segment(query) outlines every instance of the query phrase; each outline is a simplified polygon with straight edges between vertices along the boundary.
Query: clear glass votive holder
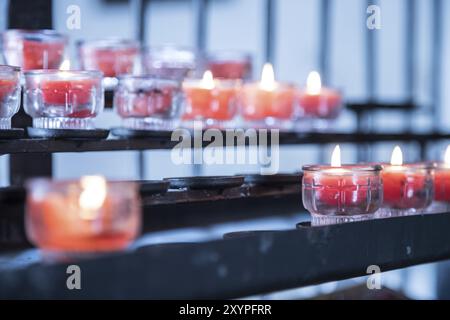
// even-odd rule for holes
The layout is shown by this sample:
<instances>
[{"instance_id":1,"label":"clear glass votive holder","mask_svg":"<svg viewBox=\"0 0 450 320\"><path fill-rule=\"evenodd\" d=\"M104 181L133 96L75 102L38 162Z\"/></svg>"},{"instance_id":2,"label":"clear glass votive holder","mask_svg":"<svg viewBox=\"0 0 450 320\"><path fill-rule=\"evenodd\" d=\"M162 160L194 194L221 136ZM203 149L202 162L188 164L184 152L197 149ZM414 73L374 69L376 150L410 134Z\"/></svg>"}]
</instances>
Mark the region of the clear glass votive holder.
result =
<instances>
[{"instance_id":1,"label":"clear glass votive holder","mask_svg":"<svg viewBox=\"0 0 450 320\"><path fill-rule=\"evenodd\" d=\"M427 164L432 167L434 190L434 195L433 200L430 206L426 209L426 213L445 213L450 212L450 167L448 164L441 162L434 162Z\"/></svg>"},{"instance_id":2,"label":"clear glass votive holder","mask_svg":"<svg viewBox=\"0 0 450 320\"><path fill-rule=\"evenodd\" d=\"M7 129L11 129L11 118L18 112L20 105L20 95L21 91L20 80L20 68L11 66L4 65L0 65L0 129L3 130Z\"/></svg>"},{"instance_id":3,"label":"clear glass votive holder","mask_svg":"<svg viewBox=\"0 0 450 320\"><path fill-rule=\"evenodd\" d=\"M206 60L206 69L211 71L214 77L219 79L240 80L245 80L251 78L252 68L252 59L251 55L242 52L234 51L219 51L208 54Z\"/></svg>"},{"instance_id":4,"label":"clear glass votive holder","mask_svg":"<svg viewBox=\"0 0 450 320\"><path fill-rule=\"evenodd\" d=\"M179 124L183 98L180 82L173 80L155 78L154 76L137 76L127 75L119 77L119 83L115 90L114 97L114 106L118 114L122 119L123 126L131 129L148 130L173 130L177 128Z\"/></svg>"},{"instance_id":5,"label":"clear glass votive holder","mask_svg":"<svg viewBox=\"0 0 450 320\"><path fill-rule=\"evenodd\" d=\"M214 79L214 87L205 87L202 79L187 79L183 82L184 102L184 112L182 118L184 126L192 128L195 121L201 121L206 128L228 128L234 126L234 120L237 114L239 103L239 99L238 95L241 87L241 81L237 80L222 80Z\"/></svg>"},{"instance_id":6,"label":"clear glass votive holder","mask_svg":"<svg viewBox=\"0 0 450 320\"><path fill-rule=\"evenodd\" d=\"M258 128L273 128L287 130L291 129L293 125L293 121L295 114L295 106L296 106L294 86L290 84L278 83L269 90L261 87L260 82L244 84L240 93L240 115L245 127Z\"/></svg>"},{"instance_id":7,"label":"clear glass votive holder","mask_svg":"<svg viewBox=\"0 0 450 320\"><path fill-rule=\"evenodd\" d=\"M137 41L121 39L100 39L102 40L84 41L80 41L77 43L80 65L83 70L99 70L103 73L104 77L111 78L126 74L134 74L139 62L140 46Z\"/></svg>"},{"instance_id":8,"label":"clear glass votive holder","mask_svg":"<svg viewBox=\"0 0 450 320\"><path fill-rule=\"evenodd\" d=\"M59 69L64 59L65 49L67 45L68 41L67 37L53 30L27 30L11 29L2 33L0 38L3 55L7 64L20 67L24 71L42 69Z\"/></svg>"},{"instance_id":9,"label":"clear glass votive holder","mask_svg":"<svg viewBox=\"0 0 450 320\"><path fill-rule=\"evenodd\" d=\"M382 206L383 190L383 185L381 175L382 166L376 165L371 166L347 165L340 167L322 166L303 166L302 198L304 207L311 213L311 224L315 226L335 224L368 220L374 218L374 213Z\"/></svg>"},{"instance_id":10,"label":"clear glass votive holder","mask_svg":"<svg viewBox=\"0 0 450 320\"><path fill-rule=\"evenodd\" d=\"M95 129L93 120L103 111L104 105L104 95L102 83L102 73L99 71L71 71L49 70L36 70L25 72L24 106L25 112L33 118L33 127L51 129Z\"/></svg>"},{"instance_id":11,"label":"clear glass votive holder","mask_svg":"<svg viewBox=\"0 0 450 320\"><path fill-rule=\"evenodd\" d=\"M151 75L167 79L172 79L180 81L189 76L192 76L194 71L198 65L198 54L192 49L168 45L164 46L156 47L148 47L144 49L143 58L143 68L145 74Z\"/></svg>"},{"instance_id":12,"label":"clear glass votive holder","mask_svg":"<svg viewBox=\"0 0 450 320\"><path fill-rule=\"evenodd\" d=\"M25 221L27 236L31 242L46 253L60 255L77 255L124 250L135 240L141 230L141 204L138 185L133 182L118 182L106 181L102 176L85 176L78 180L66 181L55 181L43 178L33 179L27 182L26 216Z\"/></svg>"},{"instance_id":13,"label":"clear glass votive holder","mask_svg":"<svg viewBox=\"0 0 450 320\"><path fill-rule=\"evenodd\" d=\"M382 174L384 190L383 193L383 206L377 214L379 218L402 216L426 213L427 208L431 205L434 195L433 168L428 164L405 164L400 166L387 164L383 166Z\"/></svg>"}]
</instances>

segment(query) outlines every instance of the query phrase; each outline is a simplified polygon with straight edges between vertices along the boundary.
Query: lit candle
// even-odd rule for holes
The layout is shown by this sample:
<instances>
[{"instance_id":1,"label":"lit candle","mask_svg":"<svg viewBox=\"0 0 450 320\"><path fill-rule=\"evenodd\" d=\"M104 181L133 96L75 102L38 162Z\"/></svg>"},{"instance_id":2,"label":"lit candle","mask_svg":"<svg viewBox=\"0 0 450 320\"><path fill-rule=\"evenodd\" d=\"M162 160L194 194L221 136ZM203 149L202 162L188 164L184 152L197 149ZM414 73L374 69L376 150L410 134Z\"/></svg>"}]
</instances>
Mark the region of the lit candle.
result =
<instances>
[{"instance_id":1,"label":"lit candle","mask_svg":"<svg viewBox=\"0 0 450 320\"><path fill-rule=\"evenodd\" d=\"M25 78L26 82L25 86L24 107L26 112L35 119L41 119L34 122L34 126L41 127L62 128L80 129L85 128L92 127L91 120L97 116L103 109L103 100L102 73L98 71L70 71L70 63L67 59L63 64L61 70L36 70L25 72ZM81 120L74 124L73 118L80 119L85 119L86 121ZM46 124L44 125L36 124L41 122ZM42 120L44 118L51 120Z\"/></svg>"},{"instance_id":2,"label":"lit candle","mask_svg":"<svg viewBox=\"0 0 450 320\"><path fill-rule=\"evenodd\" d=\"M284 128L290 127L292 119L294 115L294 89L292 85L276 82L272 64L266 63L263 68L260 82L246 84L243 88L241 97L242 111L242 115L243 119L257 126L272 126Z\"/></svg>"},{"instance_id":3,"label":"lit candle","mask_svg":"<svg viewBox=\"0 0 450 320\"><path fill-rule=\"evenodd\" d=\"M312 215L312 223L316 225L364 220L372 218L373 214L378 210L381 204L382 194L382 186L380 172L382 167L378 165L369 166L357 165L341 165L340 148L336 145L331 158L331 166L304 166L303 185L303 203L305 207Z\"/></svg>"},{"instance_id":4,"label":"lit candle","mask_svg":"<svg viewBox=\"0 0 450 320\"><path fill-rule=\"evenodd\" d=\"M63 60L65 47L67 43L66 37L52 30L8 30L1 35L2 39L2 49L7 63L11 65L20 66L24 71L42 69L58 69Z\"/></svg>"},{"instance_id":5,"label":"lit candle","mask_svg":"<svg viewBox=\"0 0 450 320\"><path fill-rule=\"evenodd\" d=\"M437 201L450 203L450 144L446 149L443 163L437 163L435 166L434 185L435 189L435 193L434 200Z\"/></svg>"},{"instance_id":6,"label":"lit candle","mask_svg":"<svg viewBox=\"0 0 450 320\"><path fill-rule=\"evenodd\" d=\"M315 71L311 71L308 76L306 87L305 89L298 90L297 95L302 116L306 117L330 119L336 118L340 113L342 102L342 96L338 91L328 88L322 86L320 74Z\"/></svg>"},{"instance_id":7,"label":"lit candle","mask_svg":"<svg viewBox=\"0 0 450 320\"><path fill-rule=\"evenodd\" d=\"M227 121L231 121L236 114L237 108L237 93L239 82L233 81L215 80L210 70L204 73L202 80L187 79L183 83L183 89L186 98L185 111L184 110L183 120L200 120L209 125L216 125L220 126Z\"/></svg>"},{"instance_id":8,"label":"lit candle","mask_svg":"<svg viewBox=\"0 0 450 320\"><path fill-rule=\"evenodd\" d=\"M120 250L124 249L135 239L139 232L141 222L139 192L136 184L129 182L107 182L102 176L86 176L77 181L56 182L46 179L36 179L28 182L27 187L26 231L30 240L42 250L56 252L100 252Z\"/></svg>"},{"instance_id":9,"label":"lit candle","mask_svg":"<svg viewBox=\"0 0 450 320\"><path fill-rule=\"evenodd\" d=\"M432 198L433 191L432 176L430 168L425 165L415 164L403 165L403 156L400 147L396 146L392 153L390 165L384 165L382 174L384 189L384 207L394 210L401 210L397 213L401 214L410 212L413 213L425 208L430 205Z\"/></svg>"}]
</instances>

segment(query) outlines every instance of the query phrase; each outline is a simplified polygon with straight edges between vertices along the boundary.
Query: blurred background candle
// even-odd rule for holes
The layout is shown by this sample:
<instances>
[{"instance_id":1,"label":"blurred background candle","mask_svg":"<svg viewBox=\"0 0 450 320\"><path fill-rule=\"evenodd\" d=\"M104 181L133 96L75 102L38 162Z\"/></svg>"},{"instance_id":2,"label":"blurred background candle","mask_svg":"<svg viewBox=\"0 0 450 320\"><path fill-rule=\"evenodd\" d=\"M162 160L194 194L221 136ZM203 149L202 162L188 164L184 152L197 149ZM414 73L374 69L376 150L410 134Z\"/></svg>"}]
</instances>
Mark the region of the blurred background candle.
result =
<instances>
[{"instance_id":1,"label":"blurred background candle","mask_svg":"<svg viewBox=\"0 0 450 320\"><path fill-rule=\"evenodd\" d=\"M33 118L33 126L42 128L87 129L92 129L94 126L92 121L103 109L104 100L102 82L102 73L99 71L69 71L70 65L68 62L62 67L68 70L37 70L25 72L25 83L24 106L25 111Z\"/></svg>"},{"instance_id":2,"label":"blurred background candle","mask_svg":"<svg viewBox=\"0 0 450 320\"><path fill-rule=\"evenodd\" d=\"M179 123L182 101L182 94L180 82L174 80L162 79L151 76L140 76L126 75L119 77L119 83L114 94L114 105L117 112L122 119L124 127L133 128L131 129L171 130L175 129Z\"/></svg>"},{"instance_id":3,"label":"blurred background candle","mask_svg":"<svg viewBox=\"0 0 450 320\"><path fill-rule=\"evenodd\" d=\"M450 144L446 149L444 156L444 160L440 162L436 162L432 163L433 168L434 182L434 200L431 206L427 208L427 213L442 213L450 211Z\"/></svg>"},{"instance_id":4,"label":"blurred background candle","mask_svg":"<svg viewBox=\"0 0 450 320\"><path fill-rule=\"evenodd\" d=\"M141 222L141 211L139 193L137 185L131 182L109 182L100 176L86 176L74 181L54 181L47 179L37 179L27 182L26 229L29 240L38 247L47 252L71 254L76 253L107 252L125 249L137 236L140 230Z\"/></svg>"},{"instance_id":5,"label":"blurred background candle","mask_svg":"<svg viewBox=\"0 0 450 320\"><path fill-rule=\"evenodd\" d=\"M16 114L19 109L20 103L20 94L21 90L20 81L20 68L11 66L0 65L0 129L11 129L11 119L15 113Z\"/></svg>"},{"instance_id":6,"label":"blurred background candle","mask_svg":"<svg viewBox=\"0 0 450 320\"><path fill-rule=\"evenodd\" d=\"M182 81L185 77L194 76L194 72L198 66L198 54L193 49L169 45L163 45L165 46L153 47L148 47L144 49L143 60L142 62L145 73L149 75Z\"/></svg>"},{"instance_id":7,"label":"blurred background candle","mask_svg":"<svg viewBox=\"0 0 450 320\"><path fill-rule=\"evenodd\" d=\"M187 79L183 82L183 90L185 94L185 104L183 120L188 122L196 120L203 121L206 126L223 127L229 126L236 114L238 101L237 95L239 86L239 82L231 80L214 80L211 71L206 71L201 80Z\"/></svg>"},{"instance_id":8,"label":"blurred background candle","mask_svg":"<svg viewBox=\"0 0 450 320\"><path fill-rule=\"evenodd\" d=\"M23 71L42 69L58 69L63 61L64 57L65 48L67 44L67 38L53 30L8 30L1 34L1 41L3 53L7 64L21 67Z\"/></svg>"},{"instance_id":9,"label":"blurred background candle","mask_svg":"<svg viewBox=\"0 0 450 320\"><path fill-rule=\"evenodd\" d=\"M373 218L374 214L382 204L382 185L380 172L382 167L378 165L341 165L340 149L337 145L333 152L331 160L331 166L304 166L303 169L302 197L305 208L312 214L312 225L323 225L364 220Z\"/></svg>"},{"instance_id":10,"label":"blurred background candle","mask_svg":"<svg viewBox=\"0 0 450 320\"><path fill-rule=\"evenodd\" d=\"M431 168L426 164L403 164L403 156L400 147L396 146L392 153L390 165L384 165L382 174L384 189L384 202L383 206L386 214L391 216L420 213L430 205L433 197L433 178Z\"/></svg>"},{"instance_id":11,"label":"blurred background candle","mask_svg":"<svg viewBox=\"0 0 450 320\"><path fill-rule=\"evenodd\" d=\"M313 70L308 76L307 81L306 88L298 90L298 100L302 116L307 117L317 118L334 119L339 115L342 103L342 98L340 93L336 90L322 86L320 74Z\"/></svg>"},{"instance_id":12,"label":"blurred background candle","mask_svg":"<svg viewBox=\"0 0 450 320\"><path fill-rule=\"evenodd\" d=\"M78 42L78 53L82 70L99 70L103 72L104 77L116 77L125 74L131 74L135 72L138 65L140 48L138 42L130 40L114 39L102 39L104 40L86 41L82 41Z\"/></svg>"},{"instance_id":13,"label":"blurred background candle","mask_svg":"<svg viewBox=\"0 0 450 320\"><path fill-rule=\"evenodd\" d=\"M250 77L252 70L252 60L250 55L244 53L231 51L221 51L217 52L211 53L207 55L207 67L213 74L214 78L225 79L238 79L242 80L247 79Z\"/></svg>"},{"instance_id":14,"label":"blurred background candle","mask_svg":"<svg viewBox=\"0 0 450 320\"><path fill-rule=\"evenodd\" d=\"M264 64L260 82L244 84L241 94L241 116L246 121L249 126L266 127L278 127L284 129L289 129L292 124L292 119L294 115L294 88L292 85L276 82L273 67L270 63Z\"/></svg>"}]
</instances>

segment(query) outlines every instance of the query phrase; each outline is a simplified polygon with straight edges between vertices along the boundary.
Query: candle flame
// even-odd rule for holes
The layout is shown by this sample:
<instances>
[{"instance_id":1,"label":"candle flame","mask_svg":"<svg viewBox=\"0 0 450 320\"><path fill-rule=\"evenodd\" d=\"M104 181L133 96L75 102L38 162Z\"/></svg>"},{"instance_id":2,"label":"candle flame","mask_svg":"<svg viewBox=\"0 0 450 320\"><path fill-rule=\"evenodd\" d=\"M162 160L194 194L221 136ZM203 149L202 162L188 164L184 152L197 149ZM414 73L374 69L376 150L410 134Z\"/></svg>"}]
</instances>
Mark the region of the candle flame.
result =
<instances>
[{"instance_id":1,"label":"candle flame","mask_svg":"<svg viewBox=\"0 0 450 320\"><path fill-rule=\"evenodd\" d=\"M202 87L203 87L210 90L214 89L215 85L213 75L211 71L210 70L206 70L204 74L202 80Z\"/></svg>"},{"instance_id":2,"label":"candle flame","mask_svg":"<svg viewBox=\"0 0 450 320\"><path fill-rule=\"evenodd\" d=\"M402 166L403 164L403 155L400 147L398 146L396 146L393 151L392 153L391 160L391 165L394 166Z\"/></svg>"},{"instance_id":3,"label":"candle flame","mask_svg":"<svg viewBox=\"0 0 450 320\"><path fill-rule=\"evenodd\" d=\"M341 152L340 147L338 144L333 151L331 158L331 166L334 167L341 167Z\"/></svg>"},{"instance_id":4,"label":"candle flame","mask_svg":"<svg viewBox=\"0 0 450 320\"><path fill-rule=\"evenodd\" d=\"M268 63L267 63L265 64L264 64L261 76L260 88L267 91L272 91L274 90L276 86L274 70L272 64Z\"/></svg>"},{"instance_id":5,"label":"candle flame","mask_svg":"<svg viewBox=\"0 0 450 320\"><path fill-rule=\"evenodd\" d=\"M69 71L71 66L70 60L68 59L67 59L63 61L60 67L60 70L63 71Z\"/></svg>"},{"instance_id":6,"label":"candle flame","mask_svg":"<svg viewBox=\"0 0 450 320\"><path fill-rule=\"evenodd\" d=\"M316 95L320 94L322 86L320 74L316 71L311 71L313 72L310 72L307 78L306 92L312 95Z\"/></svg>"},{"instance_id":7,"label":"candle flame","mask_svg":"<svg viewBox=\"0 0 450 320\"><path fill-rule=\"evenodd\" d=\"M444 162L446 166L450 167L450 145L448 145L445 152L444 158Z\"/></svg>"},{"instance_id":8,"label":"candle flame","mask_svg":"<svg viewBox=\"0 0 450 320\"><path fill-rule=\"evenodd\" d=\"M107 192L107 186L106 179L101 176L85 176L80 179L80 183L82 190L79 199L79 205L81 209L80 215L82 219L88 220L92 220L98 218L98 211L103 205L105 201Z\"/></svg>"}]
</instances>

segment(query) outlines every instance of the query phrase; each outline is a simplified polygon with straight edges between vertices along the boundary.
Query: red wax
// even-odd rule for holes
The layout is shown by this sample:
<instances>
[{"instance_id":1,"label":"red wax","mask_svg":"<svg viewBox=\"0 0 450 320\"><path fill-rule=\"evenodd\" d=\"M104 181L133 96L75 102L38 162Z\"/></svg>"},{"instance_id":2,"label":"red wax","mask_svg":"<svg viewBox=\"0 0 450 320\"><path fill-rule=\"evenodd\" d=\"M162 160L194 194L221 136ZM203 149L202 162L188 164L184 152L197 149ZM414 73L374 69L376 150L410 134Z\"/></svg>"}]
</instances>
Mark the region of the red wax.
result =
<instances>
[{"instance_id":1,"label":"red wax","mask_svg":"<svg viewBox=\"0 0 450 320\"><path fill-rule=\"evenodd\" d=\"M117 107L118 114L122 117L148 117L169 112L172 107L173 92L172 88L167 88L137 92L127 97L120 94L116 96L115 104ZM129 103L129 99L133 99L131 105Z\"/></svg>"},{"instance_id":2,"label":"red wax","mask_svg":"<svg viewBox=\"0 0 450 320\"><path fill-rule=\"evenodd\" d=\"M85 251L105 251L120 250L126 248L129 243L133 241L139 230L139 215L135 213L124 212L124 218L119 221L114 221L112 214L112 208L123 205L108 195L103 205L98 211L98 216L93 219L81 219L80 210L78 204L78 197L74 195L55 194L49 194L44 198L34 198L28 199L27 216L27 230L34 242L38 244L41 249L48 250ZM124 207L124 211L130 209Z\"/></svg>"},{"instance_id":3,"label":"red wax","mask_svg":"<svg viewBox=\"0 0 450 320\"><path fill-rule=\"evenodd\" d=\"M83 56L82 60L83 62L83 69L90 70L98 70L102 71L105 77L115 77L119 75L132 73L136 57L138 53L138 48L91 48L87 47L80 49Z\"/></svg>"},{"instance_id":4,"label":"red wax","mask_svg":"<svg viewBox=\"0 0 450 320\"><path fill-rule=\"evenodd\" d=\"M256 120L264 120L265 118L272 117L278 119L288 120L293 116L294 110L294 90L290 87L287 86L282 88L278 88L272 91L263 90L257 85L247 85L243 88L241 97L242 109L242 115L245 120L253 121Z\"/></svg>"},{"instance_id":5,"label":"red wax","mask_svg":"<svg viewBox=\"0 0 450 320\"><path fill-rule=\"evenodd\" d=\"M298 101L304 115L308 117L325 118L335 118L338 116L342 102L342 98L339 92L337 91L326 88L322 88L320 94L315 95L307 93L306 90L302 90L298 91Z\"/></svg>"},{"instance_id":6,"label":"red wax","mask_svg":"<svg viewBox=\"0 0 450 320\"><path fill-rule=\"evenodd\" d=\"M65 44L62 42L41 42L37 41L23 40L23 70L48 69L59 69L60 64L62 63L64 51Z\"/></svg>"},{"instance_id":7,"label":"red wax","mask_svg":"<svg viewBox=\"0 0 450 320\"><path fill-rule=\"evenodd\" d=\"M98 85L98 80L85 79L83 80L43 80L41 83L41 88L43 97L43 101L45 104L56 105L83 105L91 103L92 90ZM79 115L78 113L68 116L79 117L92 117L96 115L84 110Z\"/></svg>"},{"instance_id":8,"label":"red wax","mask_svg":"<svg viewBox=\"0 0 450 320\"><path fill-rule=\"evenodd\" d=\"M242 79L246 78L250 71L250 64L246 61L212 61L208 63L208 68L213 74L214 78L231 79Z\"/></svg>"},{"instance_id":9,"label":"red wax","mask_svg":"<svg viewBox=\"0 0 450 320\"><path fill-rule=\"evenodd\" d=\"M382 172L384 191L384 205L391 208L398 209L418 209L426 207L431 199L428 199L426 194L430 192L426 189L429 187L429 178L425 172L408 172L401 169L395 170L391 170L387 166Z\"/></svg>"},{"instance_id":10,"label":"red wax","mask_svg":"<svg viewBox=\"0 0 450 320\"><path fill-rule=\"evenodd\" d=\"M445 170L445 169L441 170L436 170L435 173L434 180L435 194L434 199L437 201L450 202L450 169Z\"/></svg>"},{"instance_id":11,"label":"red wax","mask_svg":"<svg viewBox=\"0 0 450 320\"><path fill-rule=\"evenodd\" d=\"M17 80L12 80L0 79L0 103L8 96L13 93L17 85Z\"/></svg>"},{"instance_id":12,"label":"red wax","mask_svg":"<svg viewBox=\"0 0 450 320\"><path fill-rule=\"evenodd\" d=\"M184 120L205 119L223 120L222 121L230 120L234 117L236 110L235 106L236 102L236 89L233 88L217 87L212 90L200 87L190 86L185 86L184 90L186 97L187 106L183 118Z\"/></svg>"}]
</instances>

